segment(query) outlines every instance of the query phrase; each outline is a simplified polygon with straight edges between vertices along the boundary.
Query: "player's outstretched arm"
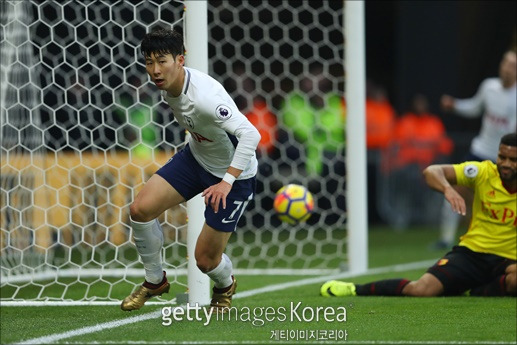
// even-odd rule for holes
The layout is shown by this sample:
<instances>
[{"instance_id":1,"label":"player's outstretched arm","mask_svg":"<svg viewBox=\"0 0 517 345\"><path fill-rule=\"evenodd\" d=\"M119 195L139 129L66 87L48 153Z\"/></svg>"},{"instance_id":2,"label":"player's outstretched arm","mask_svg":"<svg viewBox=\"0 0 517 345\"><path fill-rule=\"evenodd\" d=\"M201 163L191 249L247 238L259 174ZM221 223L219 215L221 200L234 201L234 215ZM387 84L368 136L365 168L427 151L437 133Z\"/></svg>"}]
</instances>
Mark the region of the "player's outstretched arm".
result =
<instances>
[{"instance_id":1,"label":"player's outstretched arm","mask_svg":"<svg viewBox=\"0 0 517 345\"><path fill-rule=\"evenodd\" d=\"M451 186L456 184L456 175L452 165L431 165L424 170L423 172L426 182L429 187L442 193L446 199L451 205L453 211L462 215L466 215L466 204L464 198Z\"/></svg>"}]
</instances>

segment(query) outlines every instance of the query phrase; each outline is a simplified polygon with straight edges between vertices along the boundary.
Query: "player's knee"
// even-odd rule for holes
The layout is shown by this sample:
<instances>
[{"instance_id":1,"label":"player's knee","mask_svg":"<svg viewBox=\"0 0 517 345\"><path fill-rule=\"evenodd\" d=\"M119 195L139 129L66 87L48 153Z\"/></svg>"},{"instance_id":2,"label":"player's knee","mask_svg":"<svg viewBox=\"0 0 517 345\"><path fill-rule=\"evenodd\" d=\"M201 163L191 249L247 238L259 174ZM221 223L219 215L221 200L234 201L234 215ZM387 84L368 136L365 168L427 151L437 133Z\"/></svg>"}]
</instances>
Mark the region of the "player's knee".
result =
<instances>
[{"instance_id":1,"label":"player's knee","mask_svg":"<svg viewBox=\"0 0 517 345\"><path fill-rule=\"evenodd\" d=\"M512 271L514 272L507 273L505 279L506 289L507 293L511 294L512 295L517 295L517 273L516 271Z\"/></svg>"},{"instance_id":2,"label":"player's knee","mask_svg":"<svg viewBox=\"0 0 517 345\"><path fill-rule=\"evenodd\" d=\"M214 262L207 257L199 257L201 258L196 258L196 264L199 269L204 273L206 273L212 271L217 265L215 264L214 266Z\"/></svg>"},{"instance_id":3,"label":"player's knee","mask_svg":"<svg viewBox=\"0 0 517 345\"><path fill-rule=\"evenodd\" d=\"M196 246L195 254L195 258L197 267L204 273L210 272L211 271L218 266L219 263L221 259L221 255L214 257L206 250L205 249L204 251L202 247L199 247L199 242L197 248Z\"/></svg>"},{"instance_id":4,"label":"player's knee","mask_svg":"<svg viewBox=\"0 0 517 345\"><path fill-rule=\"evenodd\" d=\"M422 285L416 284L411 284L417 282L412 282L407 285L403 290L403 294L407 296L419 297L423 297L434 296L434 295L431 290L426 287Z\"/></svg>"},{"instance_id":5,"label":"player's knee","mask_svg":"<svg viewBox=\"0 0 517 345\"><path fill-rule=\"evenodd\" d=\"M507 274L514 273L512 274L517 274L517 262L516 264L512 264L506 267L505 273Z\"/></svg>"},{"instance_id":6,"label":"player's knee","mask_svg":"<svg viewBox=\"0 0 517 345\"><path fill-rule=\"evenodd\" d=\"M130 206L130 214L131 218L133 221L142 222L147 222L152 220L156 217L153 217L151 213L146 210L138 200L135 200Z\"/></svg>"},{"instance_id":7,"label":"player's knee","mask_svg":"<svg viewBox=\"0 0 517 345\"><path fill-rule=\"evenodd\" d=\"M432 281L425 279L418 279L420 280L410 282L406 285L402 291L403 295L417 297L426 297L437 296L441 294L441 285L436 284Z\"/></svg>"}]
</instances>

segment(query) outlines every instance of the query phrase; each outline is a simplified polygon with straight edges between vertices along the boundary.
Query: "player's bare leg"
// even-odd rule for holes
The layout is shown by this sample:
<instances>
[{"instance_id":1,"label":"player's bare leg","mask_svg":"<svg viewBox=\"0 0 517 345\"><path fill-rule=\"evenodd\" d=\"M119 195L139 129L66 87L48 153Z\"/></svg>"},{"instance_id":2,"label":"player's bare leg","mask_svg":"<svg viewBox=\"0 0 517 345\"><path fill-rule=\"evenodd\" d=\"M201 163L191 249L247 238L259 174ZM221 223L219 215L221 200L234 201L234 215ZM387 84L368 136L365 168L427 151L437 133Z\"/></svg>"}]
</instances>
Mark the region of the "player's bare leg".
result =
<instances>
[{"instance_id":1,"label":"player's bare leg","mask_svg":"<svg viewBox=\"0 0 517 345\"><path fill-rule=\"evenodd\" d=\"M154 174L148 181L143 188L138 194L130 207L130 214L132 220L140 222L147 222L156 218L170 208L176 206L185 201L183 197L162 177L160 175Z\"/></svg>"},{"instance_id":2,"label":"player's bare leg","mask_svg":"<svg viewBox=\"0 0 517 345\"><path fill-rule=\"evenodd\" d=\"M179 204L184 201L183 197L167 182L160 176L155 174L149 180L135 199L130 208L131 221L133 232L133 236L137 250L144 264L145 274L145 282L136 290L124 299L121 305L121 309L127 311L140 309L150 298L169 292L170 286L167 280L166 275L162 268L162 263L161 252L163 244L163 233L160 225L156 218L166 210Z\"/></svg>"},{"instance_id":3,"label":"player's bare leg","mask_svg":"<svg viewBox=\"0 0 517 345\"><path fill-rule=\"evenodd\" d=\"M232 273L232 263L226 254L224 254L224 250L232 233L218 231L209 226L205 223L196 243L195 256L197 265L200 270L205 273L214 281L214 285L211 303L212 308L219 312L227 312L231 306L232 298L237 286L237 282Z\"/></svg>"},{"instance_id":4,"label":"player's bare leg","mask_svg":"<svg viewBox=\"0 0 517 345\"><path fill-rule=\"evenodd\" d=\"M405 286L402 291L402 294L407 296L426 297L434 296L438 296L442 294L444 290L443 285L435 276L429 273L425 273L422 277L415 281L412 281Z\"/></svg>"},{"instance_id":5,"label":"player's bare leg","mask_svg":"<svg viewBox=\"0 0 517 345\"><path fill-rule=\"evenodd\" d=\"M505 271L506 276L505 279L506 288L506 292L511 295L517 295L517 264L512 264L507 267Z\"/></svg>"}]
</instances>

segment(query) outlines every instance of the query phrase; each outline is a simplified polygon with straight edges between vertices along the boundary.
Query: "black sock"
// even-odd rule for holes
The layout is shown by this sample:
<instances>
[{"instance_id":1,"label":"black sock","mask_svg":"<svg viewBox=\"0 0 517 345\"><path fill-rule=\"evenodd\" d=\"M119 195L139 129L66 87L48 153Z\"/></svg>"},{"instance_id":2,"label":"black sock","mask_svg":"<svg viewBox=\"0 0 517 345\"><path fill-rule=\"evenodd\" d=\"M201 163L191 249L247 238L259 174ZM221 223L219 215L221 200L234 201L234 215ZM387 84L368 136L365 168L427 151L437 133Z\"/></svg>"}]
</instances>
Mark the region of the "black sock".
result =
<instances>
[{"instance_id":1,"label":"black sock","mask_svg":"<svg viewBox=\"0 0 517 345\"><path fill-rule=\"evenodd\" d=\"M489 283L488 284L471 289L470 296L506 296L506 288L505 281L506 275L501 275Z\"/></svg>"},{"instance_id":2,"label":"black sock","mask_svg":"<svg viewBox=\"0 0 517 345\"><path fill-rule=\"evenodd\" d=\"M403 288L407 285L410 281L406 279L388 279L386 280L376 281L371 283L359 285L360 284L356 284L356 291L357 295L367 295L390 296L401 296Z\"/></svg>"}]
</instances>

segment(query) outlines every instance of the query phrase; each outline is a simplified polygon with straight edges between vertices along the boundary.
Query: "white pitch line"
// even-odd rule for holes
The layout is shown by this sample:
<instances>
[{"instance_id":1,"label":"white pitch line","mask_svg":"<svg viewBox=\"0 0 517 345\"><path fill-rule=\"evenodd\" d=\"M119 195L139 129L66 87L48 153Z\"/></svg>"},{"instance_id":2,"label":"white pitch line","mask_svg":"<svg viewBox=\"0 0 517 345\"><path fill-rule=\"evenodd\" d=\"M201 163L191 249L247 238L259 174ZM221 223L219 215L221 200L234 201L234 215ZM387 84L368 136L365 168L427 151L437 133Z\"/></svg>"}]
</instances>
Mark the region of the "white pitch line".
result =
<instances>
[{"instance_id":1,"label":"white pitch line","mask_svg":"<svg viewBox=\"0 0 517 345\"><path fill-rule=\"evenodd\" d=\"M92 326L82 328L65 332L37 338L30 339L16 344L47 344L55 342L59 340L81 335L98 332L108 328L111 329L121 326L138 322L154 318L157 318L161 316L161 311L154 311L154 312L136 316L125 319L122 319Z\"/></svg>"},{"instance_id":2,"label":"white pitch line","mask_svg":"<svg viewBox=\"0 0 517 345\"><path fill-rule=\"evenodd\" d=\"M347 272L344 272L331 275L308 278L270 286L268 286L252 290L249 290L235 294L234 298L241 298L248 297L263 293L281 290L288 288L323 282L330 280L336 280L346 278L357 277L363 275L381 274L383 273L396 272L427 267L433 264L437 260L427 260L425 261L415 262L411 263L371 269L366 272L359 274Z\"/></svg>"},{"instance_id":3,"label":"white pitch line","mask_svg":"<svg viewBox=\"0 0 517 345\"><path fill-rule=\"evenodd\" d=\"M379 274L383 273L403 271L422 268L429 266L435 262L435 260L416 262L372 269L360 274L356 274L347 272L326 276L315 277L279 284L264 287L239 293L234 296L235 299L249 297L263 293L281 290L292 287L307 285L333 279L340 279L353 277L357 277L363 275ZM49 344L60 340L91 333L99 332L106 329L112 329L117 327L142 321L154 318L159 318L161 315L161 311L156 311L132 317L77 329L69 331L23 341L15 344ZM381 342L365 343L366 344L382 344ZM230 342L223 342L228 344ZM402 342L399 344L406 344Z\"/></svg>"}]
</instances>

